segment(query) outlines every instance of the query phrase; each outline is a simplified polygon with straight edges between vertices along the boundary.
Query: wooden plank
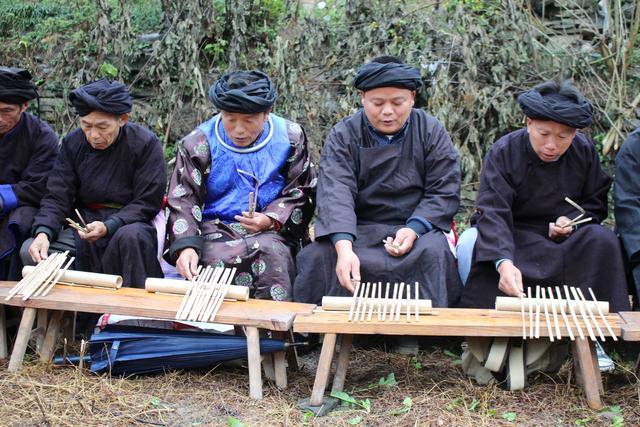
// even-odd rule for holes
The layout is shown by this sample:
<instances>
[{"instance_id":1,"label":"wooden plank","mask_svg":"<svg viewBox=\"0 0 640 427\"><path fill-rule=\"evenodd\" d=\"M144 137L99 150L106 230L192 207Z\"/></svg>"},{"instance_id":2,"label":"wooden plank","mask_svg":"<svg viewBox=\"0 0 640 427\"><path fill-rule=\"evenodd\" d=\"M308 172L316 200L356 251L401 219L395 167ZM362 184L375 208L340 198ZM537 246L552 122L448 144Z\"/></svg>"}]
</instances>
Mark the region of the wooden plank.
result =
<instances>
[{"instance_id":1,"label":"wooden plank","mask_svg":"<svg viewBox=\"0 0 640 427\"><path fill-rule=\"evenodd\" d=\"M332 391L343 391L349 360L350 352L352 347L353 335L349 334L342 334L341 343L333 382L332 387Z\"/></svg>"},{"instance_id":2,"label":"wooden plank","mask_svg":"<svg viewBox=\"0 0 640 427\"><path fill-rule=\"evenodd\" d=\"M5 309L4 305L0 305L0 360L6 359L8 355L7 333L6 329L7 327L6 320Z\"/></svg>"},{"instance_id":3,"label":"wooden plank","mask_svg":"<svg viewBox=\"0 0 640 427\"><path fill-rule=\"evenodd\" d=\"M628 341L640 341L640 312L620 312L619 314L623 321L621 328L622 332L621 336L623 340Z\"/></svg>"},{"instance_id":4,"label":"wooden plank","mask_svg":"<svg viewBox=\"0 0 640 427\"><path fill-rule=\"evenodd\" d=\"M597 360L594 364L592 357L592 352L591 348L594 344L586 339L579 338L571 342L574 359L577 360L577 373L582 379L582 384L586 397L588 405L592 410L599 410L603 407L600 395L600 391L602 388L601 380L598 384L599 375L596 374L597 369Z\"/></svg>"},{"instance_id":5,"label":"wooden plank","mask_svg":"<svg viewBox=\"0 0 640 427\"><path fill-rule=\"evenodd\" d=\"M58 338L60 334L62 320L64 313L63 311L54 311L49 322L40 352L40 361L42 362L49 363L54 355Z\"/></svg>"},{"instance_id":6,"label":"wooden plank","mask_svg":"<svg viewBox=\"0 0 640 427\"><path fill-rule=\"evenodd\" d=\"M258 328L253 327L246 327L247 340L248 360L249 377L250 397L259 400L263 398L262 388L261 365L259 333Z\"/></svg>"},{"instance_id":7,"label":"wooden plank","mask_svg":"<svg viewBox=\"0 0 640 427\"><path fill-rule=\"evenodd\" d=\"M434 315L421 315L419 321L390 323L374 319L369 322L348 322L348 316L339 312L328 312L318 309L310 316L301 315L296 317L294 324L294 332L321 333L406 335L437 336L473 336L496 337L513 337L522 336L522 320L519 312L502 312L491 309L472 309L438 308ZM614 333L619 334L621 330L621 318L616 314L607 315L607 321L611 324ZM562 335L568 335L565 324L560 328ZM540 332L540 336L547 336L548 332L544 327Z\"/></svg>"},{"instance_id":8,"label":"wooden plank","mask_svg":"<svg viewBox=\"0 0 640 427\"><path fill-rule=\"evenodd\" d=\"M286 357L285 351L273 353L273 358L275 374L275 380L277 388L283 389L287 387Z\"/></svg>"},{"instance_id":9,"label":"wooden plank","mask_svg":"<svg viewBox=\"0 0 640 427\"><path fill-rule=\"evenodd\" d=\"M16 282L0 282L0 301L5 304L17 306L92 313L110 313L124 315L173 319L182 299L181 295L149 293L142 289L129 288L111 289L56 285L46 297L39 296L24 301L14 298L4 301L9 290L14 286ZM292 327L294 317L299 314L310 314L316 306L310 304L250 299L249 301L223 302L216 318L216 323L237 324L272 330L286 331Z\"/></svg>"},{"instance_id":10,"label":"wooden plank","mask_svg":"<svg viewBox=\"0 0 640 427\"><path fill-rule=\"evenodd\" d=\"M8 367L8 371L15 372L21 368L35 319L36 315L36 309L32 308L25 308L21 320Z\"/></svg>"},{"instance_id":11,"label":"wooden plank","mask_svg":"<svg viewBox=\"0 0 640 427\"><path fill-rule=\"evenodd\" d=\"M326 389L335 349L337 334L332 333L324 334L324 340L319 359L311 397L309 401L309 405L314 406L321 406L322 404L324 393Z\"/></svg>"}]
</instances>

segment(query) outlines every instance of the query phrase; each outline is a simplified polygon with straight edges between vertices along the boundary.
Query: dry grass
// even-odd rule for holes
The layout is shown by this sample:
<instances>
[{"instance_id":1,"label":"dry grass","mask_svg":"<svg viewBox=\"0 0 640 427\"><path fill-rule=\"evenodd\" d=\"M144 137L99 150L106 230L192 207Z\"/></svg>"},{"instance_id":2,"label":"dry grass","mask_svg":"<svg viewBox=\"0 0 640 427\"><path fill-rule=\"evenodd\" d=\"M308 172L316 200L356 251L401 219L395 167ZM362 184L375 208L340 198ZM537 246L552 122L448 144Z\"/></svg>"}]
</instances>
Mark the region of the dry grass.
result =
<instances>
[{"instance_id":1,"label":"dry grass","mask_svg":"<svg viewBox=\"0 0 640 427\"><path fill-rule=\"evenodd\" d=\"M625 425L640 425L637 379L628 369L629 361L623 362L615 373L605 376L605 405L620 407L620 412L598 412L587 409L581 389L570 383L571 371L569 362L554 376L539 375L531 379L531 385L525 392L507 392L496 386L478 386L466 378L450 353L444 354L445 349L458 353L459 341L437 341L438 346L427 345L417 360L421 366L409 357L387 353L379 349L357 349L353 352L345 391L358 400L370 399L370 411L344 406L321 418L317 418L295 407L298 400L309 396L312 385L317 351L305 356L301 371L289 373L289 388L280 391L271 383L265 383L265 397L261 402L248 399L248 375L243 367L219 366L209 371L178 372L125 379L94 375L74 368L57 368L28 361L20 374L7 373L6 365L0 366L0 425L227 425L231 416L246 425L348 425L361 417L361 425L440 425L445 426L514 425L503 417L508 413L515 414L515 425L614 425L614 415L623 417ZM379 386L378 379L393 372L398 384L391 386ZM411 398L411 407L405 414L393 415L394 410L402 408L405 397Z\"/></svg>"}]
</instances>

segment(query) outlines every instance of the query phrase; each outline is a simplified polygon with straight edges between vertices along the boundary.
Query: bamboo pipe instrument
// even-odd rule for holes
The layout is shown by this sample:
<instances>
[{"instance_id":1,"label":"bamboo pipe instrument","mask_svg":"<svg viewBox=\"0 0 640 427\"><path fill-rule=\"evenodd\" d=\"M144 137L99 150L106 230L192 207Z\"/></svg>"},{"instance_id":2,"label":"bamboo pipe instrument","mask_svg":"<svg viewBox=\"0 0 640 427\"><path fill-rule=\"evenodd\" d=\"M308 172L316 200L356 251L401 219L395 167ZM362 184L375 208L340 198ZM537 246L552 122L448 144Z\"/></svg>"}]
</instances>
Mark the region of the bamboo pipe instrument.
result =
<instances>
[{"instance_id":1,"label":"bamboo pipe instrument","mask_svg":"<svg viewBox=\"0 0 640 427\"><path fill-rule=\"evenodd\" d=\"M96 287L101 287L117 289L122 286L122 278L121 276L97 273L73 270L66 270L59 280L59 284L72 285L76 285ZM32 272L37 266L25 266L22 270L23 277Z\"/></svg>"},{"instance_id":2,"label":"bamboo pipe instrument","mask_svg":"<svg viewBox=\"0 0 640 427\"><path fill-rule=\"evenodd\" d=\"M178 279L147 278L145 282L145 288L147 292L158 293L163 293L183 295L191 288L195 281L190 281ZM243 286L228 285L225 298L229 299L233 299L241 301L245 301L249 299L250 288Z\"/></svg>"},{"instance_id":3,"label":"bamboo pipe instrument","mask_svg":"<svg viewBox=\"0 0 640 427\"><path fill-rule=\"evenodd\" d=\"M431 300L421 299L417 301L413 300L410 301L403 299L397 302L395 309L402 313L406 313L407 309L415 312L416 310L421 314L429 314L433 312L432 307ZM324 296L322 300L322 309L325 311L343 311L348 312L350 309L352 297L346 297ZM379 302L384 303L385 298L381 301L376 297L373 302L376 304Z\"/></svg>"}]
</instances>

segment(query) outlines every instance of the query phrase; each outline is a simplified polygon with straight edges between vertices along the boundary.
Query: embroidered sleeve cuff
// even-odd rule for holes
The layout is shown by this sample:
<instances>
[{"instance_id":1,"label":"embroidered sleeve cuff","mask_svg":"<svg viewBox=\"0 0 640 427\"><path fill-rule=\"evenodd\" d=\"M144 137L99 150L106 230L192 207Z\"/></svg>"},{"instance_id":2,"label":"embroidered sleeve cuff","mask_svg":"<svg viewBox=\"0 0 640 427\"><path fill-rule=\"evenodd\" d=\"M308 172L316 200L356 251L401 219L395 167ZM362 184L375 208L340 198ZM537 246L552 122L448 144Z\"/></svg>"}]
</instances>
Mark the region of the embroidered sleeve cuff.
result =
<instances>
[{"instance_id":1,"label":"embroidered sleeve cuff","mask_svg":"<svg viewBox=\"0 0 640 427\"><path fill-rule=\"evenodd\" d=\"M112 215L105 220L104 223L107 229L107 236L112 236L118 229L124 225L125 225L124 221L118 217L114 215Z\"/></svg>"},{"instance_id":2,"label":"embroidered sleeve cuff","mask_svg":"<svg viewBox=\"0 0 640 427\"><path fill-rule=\"evenodd\" d=\"M352 242L356 239L355 238L351 233L341 232L337 232L339 233L334 233L330 235L329 236L330 239L332 244L335 245L338 241L343 240L348 240Z\"/></svg>"},{"instance_id":3,"label":"embroidered sleeve cuff","mask_svg":"<svg viewBox=\"0 0 640 427\"><path fill-rule=\"evenodd\" d=\"M512 260L505 258L501 258L503 259L496 260L495 263L495 267L496 271L497 271L499 267L503 262L507 261L513 264L513 262Z\"/></svg>"},{"instance_id":4,"label":"embroidered sleeve cuff","mask_svg":"<svg viewBox=\"0 0 640 427\"><path fill-rule=\"evenodd\" d=\"M18 204L17 198L10 184L4 184L0 186L0 196L2 199L2 206L0 212L3 216L4 215L16 208Z\"/></svg>"},{"instance_id":5,"label":"embroidered sleeve cuff","mask_svg":"<svg viewBox=\"0 0 640 427\"><path fill-rule=\"evenodd\" d=\"M203 237L199 236L188 236L179 239L173 242L170 247L170 259L174 264L178 257L180 252L181 251L186 248L193 248L201 259L204 247L204 241Z\"/></svg>"},{"instance_id":6,"label":"embroidered sleeve cuff","mask_svg":"<svg viewBox=\"0 0 640 427\"><path fill-rule=\"evenodd\" d=\"M55 239L56 235L55 231L50 228L46 226L41 225L36 228L33 235L37 238L38 234L42 233L46 234L50 242L51 242Z\"/></svg>"}]
</instances>

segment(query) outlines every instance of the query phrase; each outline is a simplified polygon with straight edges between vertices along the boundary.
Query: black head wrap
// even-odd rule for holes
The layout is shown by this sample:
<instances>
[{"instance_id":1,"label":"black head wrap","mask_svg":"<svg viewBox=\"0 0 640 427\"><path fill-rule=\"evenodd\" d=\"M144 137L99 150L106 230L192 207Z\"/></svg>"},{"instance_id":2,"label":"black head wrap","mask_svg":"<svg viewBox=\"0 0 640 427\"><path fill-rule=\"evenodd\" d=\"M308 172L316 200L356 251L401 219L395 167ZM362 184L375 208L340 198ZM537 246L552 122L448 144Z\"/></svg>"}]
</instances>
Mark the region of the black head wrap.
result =
<instances>
[{"instance_id":1,"label":"black head wrap","mask_svg":"<svg viewBox=\"0 0 640 427\"><path fill-rule=\"evenodd\" d=\"M592 122L593 114L593 109L592 105L588 100L581 96L567 96L557 92L545 93L541 93L538 89L534 88L518 96L518 101L525 115L531 119L542 120L548 120L560 123L576 129L581 129L586 127Z\"/></svg>"},{"instance_id":2,"label":"black head wrap","mask_svg":"<svg viewBox=\"0 0 640 427\"><path fill-rule=\"evenodd\" d=\"M391 62L387 63L371 62L361 67L358 71L354 81L354 86L359 90L365 91L381 87L393 87L412 90L416 90L422 86L421 74L417 68L401 63Z\"/></svg>"},{"instance_id":3,"label":"black head wrap","mask_svg":"<svg viewBox=\"0 0 640 427\"><path fill-rule=\"evenodd\" d=\"M38 96L35 85L31 81L32 76L27 70L19 68L0 67L0 102L11 104L20 104L33 99Z\"/></svg>"},{"instance_id":4,"label":"black head wrap","mask_svg":"<svg viewBox=\"0 0 640 427\"><path fill-rule=\"evenodd\" d=\"M69 95L69 100L73 105L78 115L84 116L94 111L99 111L117 115L125 114L131 112L133 101L126 86L120 82L116 81L110 81L106 79L102 79L84 85L72 91Z\"/></svg>"},{"instance_id":5,"label":"black head wrap","mask_svg":"<svg viewBox=\"0 0 640 427\"><path fill-rule=\"evenodd\" d=\"M262 72L253 70L254 71L239 71L226 73L211 86L208 93L210 101L220 110L230 112L249 114L268 111L272 106L276 99L276 93L272 82L268 76Z\"/></svg>"}]
</instances>

